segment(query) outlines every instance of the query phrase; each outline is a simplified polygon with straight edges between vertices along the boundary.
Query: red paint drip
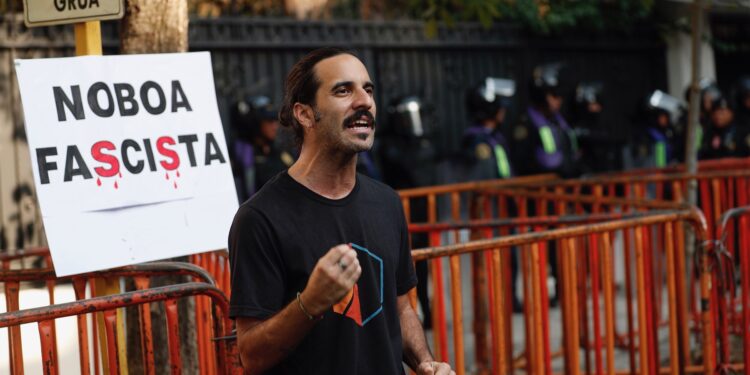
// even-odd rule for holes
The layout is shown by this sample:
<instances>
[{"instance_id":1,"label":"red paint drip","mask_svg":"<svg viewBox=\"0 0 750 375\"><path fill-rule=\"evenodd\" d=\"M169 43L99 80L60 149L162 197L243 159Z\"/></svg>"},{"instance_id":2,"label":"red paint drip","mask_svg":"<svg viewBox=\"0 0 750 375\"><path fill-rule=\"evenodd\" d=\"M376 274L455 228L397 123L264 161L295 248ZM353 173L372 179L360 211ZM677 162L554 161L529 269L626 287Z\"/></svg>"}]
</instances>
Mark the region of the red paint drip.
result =
<instances>
[{"instance_id":1,"label":"red paint drip","mask_svg":"<svg viewBox=\"0 0 750 375\"><path fill-rule=\"evenodd\" d=\"M97 186L101 186L102 184L100 178L97 178L96 182L97 184Z\"/></svg>"},{"instance_id":2,"label":"red paint drip","mask_svg":"<svg viewBox=\"0 0 750 375\"><path fill-rule=\"evenodd\" d=\"M119 185L118 187L118 183L116 180L114 183L114 188L117 189L118 189Z\"/></svg>"},{"instance_id":3,"label":"red paint drip","mask_svg":"<svg viewBox=\"0 0 750 375\"><path fill-rule=\"evenodd\" d=\"M169 180L169 176L167 171L165 174L166 181L167 180Z\"/></svg>"},{"instance_id":4,"label":"red paint drip","mask_svg":"<svg viewBox=\"0 0 750 375\"><path fill-rule=\"evenodd\" d=\"M176 171L176 177L180 178L179 177L181 176L179 171L180 170Z\"/></svg>"},{"instance_id":5,"label":"red paint drip","mask_svg":"<svg viewBox=\"0 0 750 375\"><path fill-rule=\"evenodd\" d=\"M122 176L121 172L118 172L118 177L122 178Z\"/></svg>"},{"instance_id":6,"label":"red paint drip","mask_svg":"<svg viewBox=\"0 0 750 375\"><path fill-rule=\"evenodd\" d=\"M174 184L174 188L177 189L178 187L177 183L176 182L175 180Z\"/></svg>"}]
</instances>

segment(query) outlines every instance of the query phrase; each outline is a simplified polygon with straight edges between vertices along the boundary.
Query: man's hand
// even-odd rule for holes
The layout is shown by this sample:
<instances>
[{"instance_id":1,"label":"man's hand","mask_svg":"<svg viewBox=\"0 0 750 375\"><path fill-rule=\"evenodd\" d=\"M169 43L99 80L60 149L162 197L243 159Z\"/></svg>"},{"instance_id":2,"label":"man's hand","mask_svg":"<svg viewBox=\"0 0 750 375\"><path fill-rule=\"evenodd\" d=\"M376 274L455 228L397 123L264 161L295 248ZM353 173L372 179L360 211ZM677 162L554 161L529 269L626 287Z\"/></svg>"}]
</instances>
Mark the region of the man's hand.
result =
<instances>
[{"instance_id":1,"label":"man's hand","mask_svg":"<svg viewBox=\"0 0 750 375\"><path fill-rule=\"evenodd\" d=\"M320 316L343 298L353 287L359 278L362 272L356 252L351 246L343 244L331 248L323 257L319 259L312 272L306 287L300 297L304 305L313 316Z\"/></svg>"},{"instance_id":2,"label":"man's hand","mask_svg":"<svg viewBox=\"0 0 750 375\"><path fill-rule=\"evenodd\" d=\"M451 368L449 364L441 362L431 361L427 361L420 363L416 371L417 375L454 375L456 374Z\"/></svg>"}]
</instances>

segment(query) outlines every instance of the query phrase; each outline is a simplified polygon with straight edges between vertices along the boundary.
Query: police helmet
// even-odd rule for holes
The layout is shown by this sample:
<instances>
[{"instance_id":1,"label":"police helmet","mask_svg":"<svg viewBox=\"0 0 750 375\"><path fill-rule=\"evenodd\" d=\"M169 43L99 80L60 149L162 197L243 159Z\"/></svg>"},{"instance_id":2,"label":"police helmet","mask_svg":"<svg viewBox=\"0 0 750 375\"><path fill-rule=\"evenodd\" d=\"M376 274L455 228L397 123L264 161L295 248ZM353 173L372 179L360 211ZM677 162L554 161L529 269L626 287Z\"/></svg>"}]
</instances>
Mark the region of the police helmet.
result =
<instances>
[{"instance_id":1,"label":"police helmet","mask_svg":"<svg viewBox=\"0 0 750 375\"><path fill-rule=\"evenodd\" d=\"M583 82L579 83L576 89L575 99L577 104L582 105L586 105L595 103L602 104L603 82Z\"/></svg>"},{"instance_id":2,"label":"police helmet","mask_svg":"<svg viewBox=\"0 0 750 375\"><path fill-rule=\"evenodd\" d=\"M514 80L490 77L487 77L484 81L470 89L466 95L466 104L468 112L474 121L479 121L494 118L498 111L503 108L508 108L511 104L511 100L515 93L516 88Z\"/></svg>"},{"instance_id":3,"label":"police helmet","mask_svg":"<svg viewBox=\"0 0 750 375\"><path fill-rule=\"evenodd\" d=\"M713 112L719 109L730 109L730 104L728 99L719 91L717 92L719 93L711 97L710 107L709 112Z\"/></svg>"},{"instance_id":4,"label":"police helmet","mask_svg":"<svg viewBox=\"0 0 750 375\"><path fill-rule=\"evenodd\" d=\"M425 106L420 98L416 96L406 96L394 100L388 108L389 122L394 132L399 135L408 137L419 138L427 136L430 132L429 123L425 121L423 114Z\"/></svg>"},{"instance_id":5,"label":"police helmet","mask_svg":"<svg viewBox=\"0 0 750 375\"><path fill-rule=\"evenodd\" d=\"M699 89L700 91L699 96L701 105L700 106L700 111L703 113L707 112L711 110L710 105L718 98L723 96L715 81L708 78L704 78L699 81ZM691 87L689 85L685 90L684 98L686 103L690 101Z\"/></svg>"},{"instance_id":6,"label":"police helmet","mask_svg":"<svg viewBox=\"0 0 750 375\"><path fill-rule=\"evenodd\" d=\"M647 97L646 106L646 111L650 118L655 117L663 113L669 115L670 126L676 123L683 109L683 104L679 99L660 90L655 90Z\"/></svg>"},{"instance_id":7,"label":"police helmet","mask_svg":"<svg viewBox=\"0 0 750 375\"><path fill-rule=\"evenodd\" d=\"M560 72L563 65L560 63L552 63L538 66L533 70L530 85L529 92L532 103L541 106L546 106L546 95L551 94L555 96L561 96L561 91Z\"/></svg>"}]
</instances>

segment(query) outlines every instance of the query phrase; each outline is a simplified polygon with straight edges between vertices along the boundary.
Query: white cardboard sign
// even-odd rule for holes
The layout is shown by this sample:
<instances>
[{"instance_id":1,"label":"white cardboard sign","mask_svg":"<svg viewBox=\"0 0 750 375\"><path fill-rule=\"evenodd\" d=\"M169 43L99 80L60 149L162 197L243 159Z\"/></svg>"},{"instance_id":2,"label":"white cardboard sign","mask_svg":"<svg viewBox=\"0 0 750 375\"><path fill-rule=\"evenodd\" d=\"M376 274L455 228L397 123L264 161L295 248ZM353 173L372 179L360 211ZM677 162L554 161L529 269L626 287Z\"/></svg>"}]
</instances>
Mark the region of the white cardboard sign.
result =
<instances>
[{"instance_id":1,"label":"white cardboard sign","mask_svg":"<svg viewBox=\"0 0 750 375\"><path fill-rule=\"evenodd\" d=\"M228 231L237 203L225 140L216 102L210 55L204 53L133 55L16 60L16 68L24 111L35 182L48 242L57 275L61 276L224 248Z\"/></svg>"}]
</instances>

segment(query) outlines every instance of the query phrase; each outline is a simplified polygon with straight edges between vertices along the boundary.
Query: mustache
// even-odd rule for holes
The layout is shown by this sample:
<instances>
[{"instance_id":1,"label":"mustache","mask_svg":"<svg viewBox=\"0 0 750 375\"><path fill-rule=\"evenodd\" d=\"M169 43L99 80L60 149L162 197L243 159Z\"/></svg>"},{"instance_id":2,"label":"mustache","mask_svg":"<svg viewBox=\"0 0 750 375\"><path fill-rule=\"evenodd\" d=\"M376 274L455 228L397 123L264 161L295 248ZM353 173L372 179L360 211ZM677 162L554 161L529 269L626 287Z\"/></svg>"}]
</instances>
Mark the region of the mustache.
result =
<instances>
[{"instance_id":1,"label":"mustache","mask_svg":"<svg viewBox=\"0 0 750 375\"><path fill-rule=\"evenodd\" d=\"M366 117L371 124L374 129L376 123L375 118L372 113L367 110L358 110L352 115L347 117L343 120L343 124L345 127L362 118L362 117Z\"/></svg>"}]
</instances>

